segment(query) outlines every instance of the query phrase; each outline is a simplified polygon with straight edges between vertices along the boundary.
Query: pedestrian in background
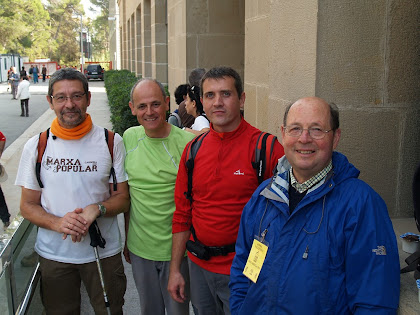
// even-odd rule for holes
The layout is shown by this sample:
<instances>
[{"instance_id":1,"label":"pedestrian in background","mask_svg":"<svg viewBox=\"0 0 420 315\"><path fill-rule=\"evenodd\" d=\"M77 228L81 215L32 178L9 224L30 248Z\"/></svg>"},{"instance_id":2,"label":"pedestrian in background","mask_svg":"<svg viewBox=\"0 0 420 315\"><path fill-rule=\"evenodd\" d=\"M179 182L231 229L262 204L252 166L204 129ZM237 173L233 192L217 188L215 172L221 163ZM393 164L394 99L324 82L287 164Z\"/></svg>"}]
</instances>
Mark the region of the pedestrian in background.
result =
<instances>
[{"instance_id":1,"label":"pedestrian in background","mask_svg":"<svg viewBox=\"0 0 420 315\"><path fill-rule=\"evenodd\" d=\"M8 92L10 88L11 91L11 86L10 75L11 75L13 71L12 69L13 67L11 66L9 70L7 72L8 85L7 92ZM11 93L12 95L12 92Z\"/></svg>"},{"instance_id":2,"label":"pedestrian in background","mask_svg":"<svg viewBox=\"0 0 420 315\"><path fill-rule=\"evenodd\" d=\"M44 83L46 79L47 69L45 66L46 65L43 65L42 70L42 80Z\"/></svg>"},{"instance_id":3,"label":"pedestrian in background","mask_svg":"<svg viewBox=\"0 0 420 315\"><path fill-rule=\"evenodd\" d=\"M180 116L183 127L187 128L191 128L191 127L194 122L195 118L187 113L186 108L185 100L179 104L178 111L178 115ZM196 68L191 71L191 72L189 76L189 85L192 86L200 86L201 79L206 71L205 70L204 68Z\"/></svg>"},{"instance_id":4,"label":"pedestrian in background","mask_svg":"<svg viewBox=\"0 0 420 315\"><path fill-rule=\"evenodd\" d=\"M6 230L10 223L10 215L5 199L5 198L0 185L0 218L2 221L4 225L4 230L5 228ZM2 132L0 130L0 158L1 158L6 142L6 138ZM4 182L7 178L7 174L5 173L4 166L0 164L0 182Z\"/></svg>"},{"instance_id":5,"label":"pedestrian in background","mask_svg":"<svg viewBox=\"0 0 420 315\"><path fill-rule=\"evenodd\" d=\"M204 112L203 105L200 98L200 88L197 86L188 87L187 96L185 100L185 106L187 113L195 118L193 125L189 128L184 128L185 130L190 132L196 135L199 135L209 130L210 126L210 123Z\"/></svg>"},{"instance_id":6,"label":"pedestrian in background","mask_svg":"<svg viewBox=\"0 0 420 315\"><path fill-rule=\"evenodd\" d=\"M21 115L19 116L23 117L25 116L27 117L29 116L28 109L30 95L29 86L30 88L30 83L27 76L23 76L21 79L21 82L20 82L18 87L17 98L20 99L21 105ZM26 109L26 114L25 112Z\"/></svg>"},{"instance_id":7,"label":"pedestrian in background","mask_svg":"<svg viewBox=\"0 0 420 315\"><path fill-rule=\"evenodd\" d=\"M39 69L37 65L33 68L32 72L33 70L33 78L34 84L35 84L39 83L38 78L39 73Z\"/></svg>"},{"instance_id":8,"label":"pedestrian in background","mask_svg":"<svg viewBox=\"0 0 420 315\"><path fill-rule=\"evenodd\" d=\"M9 81L11 85L12 91L12 100L16 100L17 99L16 94L17 96L17 91L19 83L19 75L16 70L16 67L12 67L12 71L10 73L9 77Z\"/></svg>"},{"instance_id":9,"label":"pedestrian in background","mask_svg":"<svg viewBox=\"0 0 420 315\"><path fill-rule=\"evenodd\" d=\"M28 75L27 74L27 73L24 66L22 66L22 68L20 72L20 76L21 78Z\"/></svg>"},{"instance_id":10,"label":"pedestrian in background","mask_svg":"<svg viewBox=\"0 0 420 315\"><path fill-rule=\"evenodd\" d=\"M179 105L185 100L189 85L187 84L181 84L175 89L174 94L175 100L177 104L178 105ZM179 110L178 108L168 116L168 123L180 128L183 128L182 122L181 118L179 114Z\"/></svg>"}]
</instances>

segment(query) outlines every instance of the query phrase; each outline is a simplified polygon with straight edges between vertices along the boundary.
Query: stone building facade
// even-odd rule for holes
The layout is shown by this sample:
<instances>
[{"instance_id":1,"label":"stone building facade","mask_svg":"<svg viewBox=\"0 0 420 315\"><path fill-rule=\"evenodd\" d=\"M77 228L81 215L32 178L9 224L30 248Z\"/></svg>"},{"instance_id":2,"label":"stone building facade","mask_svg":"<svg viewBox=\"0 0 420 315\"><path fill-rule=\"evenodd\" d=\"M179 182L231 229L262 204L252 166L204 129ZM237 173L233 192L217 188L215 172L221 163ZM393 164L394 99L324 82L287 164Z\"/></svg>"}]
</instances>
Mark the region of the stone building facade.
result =
<instances>
[{"instance_id":1,"label":"stone building facade","mask_svg":"<svg viewBox=\"0 0 420 315\"><path fill-rule=\"evenodd\" d=\"M119 30L121 58L121 67L144 77L153 77L166 84L171 94L179 84L186 83L190 71L197 67L208 68L219 65L228 65L236 69L243 77L246 96L245 119L261 129L280 136L281 121L286 105L300 97L315 95L336 103L341 111L342 139L338 147L361 171L361 178L369 183L386 200L391 217L408 217L413 215L411 183L416 166L420 163L420 3L416 0L373 0L369 1L335 0L117 0L119 12Z\"/></svg>"}]
</instances>

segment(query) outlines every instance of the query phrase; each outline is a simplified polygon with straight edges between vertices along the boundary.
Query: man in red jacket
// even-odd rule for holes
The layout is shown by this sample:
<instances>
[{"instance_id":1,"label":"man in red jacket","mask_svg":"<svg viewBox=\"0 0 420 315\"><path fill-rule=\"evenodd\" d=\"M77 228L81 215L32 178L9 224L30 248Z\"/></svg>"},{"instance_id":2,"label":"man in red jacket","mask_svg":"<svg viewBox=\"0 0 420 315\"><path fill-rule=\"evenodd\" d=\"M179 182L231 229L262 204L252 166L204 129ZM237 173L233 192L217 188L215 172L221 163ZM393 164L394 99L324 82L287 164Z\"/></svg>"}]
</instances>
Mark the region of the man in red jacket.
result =
<instances>
[{"instance_id":1,"label":"man in red jacket","mask_svg":"<svg viewBox=\"0 0 420 315\"><path fill-rule=\"evenodd\" d=\"M252 165L256 144L261 131L247 123L241 115L245 100L245 94L242 89L242 82L238 73L230 67L216 67L208 71L203 77L201 83L202 102L205 112L211 123L210 131L203 140L195 158L192 182L191 201L186 198L188 187L188 175L186 165L187 146L181 159L175 189L176 210L174 214L172 230L173 234L172 256L168 289L174 299L180 302L186 299L184 291L185 283L179 269L180 263L185 253L187 240L195 241L195 245L205 245L210 255L207 260L199 258L189 252L189 260L192 304L198 309L199 314L229 314L229 287L230 269L234 254L234 250L241 214L244 206L258 186L258 180L256 172ZM270 177L278 159L285 154L282 147L276 139L271 153L266 159L265 179Z\"/></svg>"}]
</instances>

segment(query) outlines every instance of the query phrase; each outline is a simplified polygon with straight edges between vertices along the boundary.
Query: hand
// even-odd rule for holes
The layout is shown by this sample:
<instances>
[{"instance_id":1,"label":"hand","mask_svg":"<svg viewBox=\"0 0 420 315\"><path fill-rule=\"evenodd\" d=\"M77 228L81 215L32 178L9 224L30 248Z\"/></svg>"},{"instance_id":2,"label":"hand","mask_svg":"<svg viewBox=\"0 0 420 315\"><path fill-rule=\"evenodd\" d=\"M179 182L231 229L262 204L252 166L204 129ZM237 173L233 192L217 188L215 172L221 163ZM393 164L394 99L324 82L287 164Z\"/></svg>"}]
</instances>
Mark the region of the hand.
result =
<instances>
[{"instance_id":1,"label":"hand","mask_svg":"<svg viewBox=\"0 0 420 315\"><path fill-rule=\"evenodd\" d=\"M177 272L172 272L171 270L169 277L168 284L168 288L167 288L172 298L176 301L180 303L182 303L186 301L185 290L185 281L182 275L179 271Z\"/></svg>"},{"instance_id":2,"label":"hand","mask_svg":"<svg viewBox=\"0 0 420 315\"><path fill-rule=\"evenodd\" d=\"M82 209L81 215L88 223L88 227L95 221L98 216L99 218L100 213L98 205L95 203L96 204L91 204ZM88 231L86 231L85 235L86 235Z\"/></svg>"},{"instance_id":3,"label":"hand","mask_svg":"<svg viewBox=\"0 0 420 315\"><path fill-rule=\"evenodd\" d=\"M82 235L87 233L88 229L87 222L81 215L83 209L79 208L71 212L66 213L66 215L59 219L59 226L58 231L63 234L63 240L67 239L67 235L71 235L73 242L81 240Z\"/></svg>"},{"instance_id":4,"label":"hand","mask_svg":"<svg viewBox=\"0 0 420 315\"><path fill-rule=\"evenodd\" d=\"M86 236L88 232L88 230L90 226L93 222L98 217L99 211L97 204L91 204L82 209L80 208L76 209L77 213L80 213L80 216L85 219L86 223L86 230L80 235L72 235L72 241L75 242L80 242L84 236Z\"/></svg>"},{"instance_id":5,"label":"hand","mask_svg":"<svg viewBox=\"0 0 420 315\"><path fill-rule=\"evenodd\" d=\"M125 259L127 263L131 264L131 261L128 248L126 243L125 241L125 245L123 250L123 254Z\"/></svg>"}]
</instances>

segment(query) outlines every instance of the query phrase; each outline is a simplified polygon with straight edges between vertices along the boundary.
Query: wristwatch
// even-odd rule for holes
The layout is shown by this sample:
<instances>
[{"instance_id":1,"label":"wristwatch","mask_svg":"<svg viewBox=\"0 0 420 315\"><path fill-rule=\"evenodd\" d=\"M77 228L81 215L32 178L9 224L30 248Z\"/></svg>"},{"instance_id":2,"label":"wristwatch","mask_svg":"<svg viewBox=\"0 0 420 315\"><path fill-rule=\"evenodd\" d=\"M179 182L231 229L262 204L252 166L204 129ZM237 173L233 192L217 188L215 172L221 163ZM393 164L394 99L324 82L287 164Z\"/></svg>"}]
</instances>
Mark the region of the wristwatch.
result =
<instances>
[{"instance_id":1,"label":"wristwatch","mask_svg":"<svg viewBox=\"0 0 420 315\"><path fill-rule=\"evenodd\" d=\"M99 212L100 210L100 215L97 217L101 217L105 215L106 213L106 208L102 203L98 202L97 204L98 206Z\"/></svg>"}]
</instances>

